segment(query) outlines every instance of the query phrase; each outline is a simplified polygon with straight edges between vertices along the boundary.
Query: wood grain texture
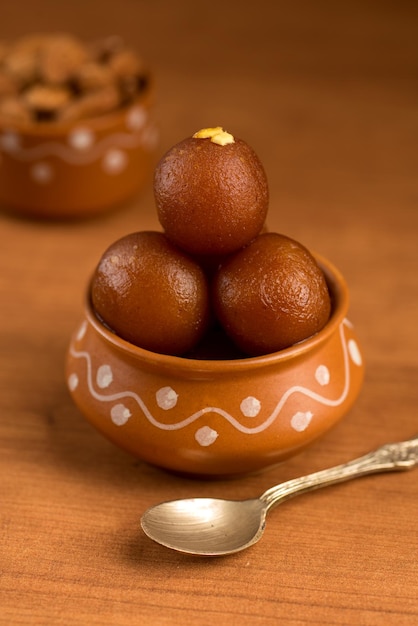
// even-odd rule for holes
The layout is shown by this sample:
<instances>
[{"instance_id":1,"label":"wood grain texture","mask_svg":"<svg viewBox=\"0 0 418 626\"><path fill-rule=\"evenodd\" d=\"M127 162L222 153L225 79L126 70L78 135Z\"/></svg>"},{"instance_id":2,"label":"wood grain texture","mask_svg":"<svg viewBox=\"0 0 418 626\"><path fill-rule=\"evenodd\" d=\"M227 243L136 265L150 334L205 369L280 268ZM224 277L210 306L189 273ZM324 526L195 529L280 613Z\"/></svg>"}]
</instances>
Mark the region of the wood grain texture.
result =
<instances>
[{"instance_id":1,"label":"wood grain texture","mask_svg":"<svg viewBox=\"0 0 418 626\"><path fill-rule=\"evenodd\" d=\"M298 625L413 626L418 622L418 471L370 477L292 500L270 513L265 534L259 545L228 558L207 560L184 557L152 543L138 530L141 512L160 500L191 496L252 497L275 483L354 458L387 441L406 439L418 433L418 196L417 173L418 117L418 8L412 1L354 2L252 2L132 1L38 0L35 13L29 0L0 4L0 39L9 39L31 31L70 30L88 39L118 32L141 51L154 67L158 91L157 115L161 131L161 154L176 142L204 126L221 125L252 144L265 165L271 188L270 228L294 237L332 260L345 274L351 290L350 316L362 341L367 363L366 383L357 404L341 423L308 450L267 473L231 481L200 482L170 475L126 455L94 432L70 401L62 368L69 338L80 317L85 284L105 246L128 232L158 227L151 188L118 212L99 219L73 223L35 222L0 212L0 623L7 625L105 625L202 626L209 624L249 626Z\"/></svg>"}]
</instances>

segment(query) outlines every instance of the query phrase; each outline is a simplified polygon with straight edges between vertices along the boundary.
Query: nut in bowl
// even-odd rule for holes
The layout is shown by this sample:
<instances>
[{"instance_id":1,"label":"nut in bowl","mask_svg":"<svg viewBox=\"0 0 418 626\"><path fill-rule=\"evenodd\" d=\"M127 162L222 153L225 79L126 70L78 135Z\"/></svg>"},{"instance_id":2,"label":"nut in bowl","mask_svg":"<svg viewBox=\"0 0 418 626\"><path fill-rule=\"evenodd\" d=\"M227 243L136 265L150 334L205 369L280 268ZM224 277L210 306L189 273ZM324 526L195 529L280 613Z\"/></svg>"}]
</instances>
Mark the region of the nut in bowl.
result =
<instances>
[{"instance_id":1,"label":"nut in bowl","mask_svg":"<svg viewBox=\"0 0 418 626\"><path fill-rule=\"evenodd\" d=\"M344 278L328 260L316 257L324 273L331 297L332 309L328 322L317 334L290 347L274 353L254 357L222 360L202 360L150 352L122 339L110 330L97 318L91 303L91 289L87 293L84 319L74 334L68 352L66 368L67 383L73 399L88 421L115 444L147 462L172 471L203 477L236 476L268 468L299 452L326 432L343 417L356 400L363 382L364 368L361 347L352 325L347 318L349 295Z\"/></svg>"},{"instance_id":2,"label":"nut in bowl","mask_svg":"<svg viewBox=\"0 0 418 626\"><path fill-rule=\"evenodd\" d=\"M116 207L137 193L151 177L155 159L157 132L153 118L154 88L150 74L140 58L125 46L119 38L112 37L93 44L85 44L70 35L32 35L7 45L0 45L0 206L8 212L39 218L75 218L91 216Z\"/></svg>"}]
</instances>

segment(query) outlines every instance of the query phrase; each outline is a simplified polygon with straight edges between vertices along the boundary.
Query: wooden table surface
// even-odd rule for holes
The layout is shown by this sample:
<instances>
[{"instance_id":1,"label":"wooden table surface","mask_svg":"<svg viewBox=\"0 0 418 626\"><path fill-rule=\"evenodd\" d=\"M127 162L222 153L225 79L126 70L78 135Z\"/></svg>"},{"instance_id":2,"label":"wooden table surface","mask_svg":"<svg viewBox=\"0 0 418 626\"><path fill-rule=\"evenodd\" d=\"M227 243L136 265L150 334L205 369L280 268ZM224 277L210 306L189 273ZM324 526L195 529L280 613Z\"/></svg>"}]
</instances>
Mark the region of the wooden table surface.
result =
<instances>
[{"instance_id":1,"label":"wooden table surface","mask_svg":"<svg viewBox=\"0 0 418 626\"><path fill-rule=\"evenodd\" d=\"M271 186L270 228L289 235L331 259L345 275L351 290L350 318L357 328L368 367L363 390L352 411L330 432L302 454L261 475L226 481L201 481L177 477L147 465L114 447L91 427L74 406L66 388L63 366L69 338L80 318L85 285L101 253L115 239L134 230L158 228L151 187L117 212L92 220L69 223L39 222L0 214L0 624L205 626L209 625L414 625L418 623L418 471L372 476L292 500L270 514L262 542L247 551L222 559L189 558L156 545L141 533L138 520L147 507L162 500L198 495L241 498L254 496L275 483L352 459L388 441L407 439L418 433L418 149L418 8L409 1L354 2L213 1L125 0L3 1L0 6L0 38L13 38L31 31L71 31L89 40L117 32L138 48L153 66L157 82L161 156L170 146L204 126L221 125L250 143L263 161Z\"/></svg>"}]
</instances>

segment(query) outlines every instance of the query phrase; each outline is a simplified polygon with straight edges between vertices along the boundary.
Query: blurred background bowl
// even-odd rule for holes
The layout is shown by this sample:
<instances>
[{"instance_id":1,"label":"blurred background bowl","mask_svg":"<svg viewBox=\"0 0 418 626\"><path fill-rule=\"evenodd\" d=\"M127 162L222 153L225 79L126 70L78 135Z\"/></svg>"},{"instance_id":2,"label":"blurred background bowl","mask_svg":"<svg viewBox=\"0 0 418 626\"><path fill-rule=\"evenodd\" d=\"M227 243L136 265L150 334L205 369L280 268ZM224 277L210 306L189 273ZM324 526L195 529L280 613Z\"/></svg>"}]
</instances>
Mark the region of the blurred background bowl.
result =
<instances>
[{"instance_id":1,"label":"blurred background bowl","mask_svg":"<svg viewBox=\"0 0 418 626\"><path fill-rule=\"evenodd\" d=\"M140 94L130 105L110 113L69 123L53 123L0 124L0 205L6 211L36 218L75 218L92 216L117 207L140 191L151 180L156 161L158 134L153 114L154 98L154 86L150 81Z\"/></svg>"}]
</instances>

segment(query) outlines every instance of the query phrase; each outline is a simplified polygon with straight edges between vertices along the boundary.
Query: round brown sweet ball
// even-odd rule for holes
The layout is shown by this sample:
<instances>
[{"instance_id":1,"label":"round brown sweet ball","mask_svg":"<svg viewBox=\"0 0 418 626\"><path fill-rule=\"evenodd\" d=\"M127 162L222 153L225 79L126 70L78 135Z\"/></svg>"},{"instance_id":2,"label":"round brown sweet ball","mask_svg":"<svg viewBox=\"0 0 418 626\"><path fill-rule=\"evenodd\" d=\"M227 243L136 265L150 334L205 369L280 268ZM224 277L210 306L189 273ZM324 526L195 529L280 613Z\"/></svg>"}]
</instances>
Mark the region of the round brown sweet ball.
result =
<instances>
[{"instance_id":1,"label":"round brown sweet ball","mask_svg":"<svg viewBox=\"0 0 418 626\"><path fill-rule=\"evenodd\" d=\"M275 233L266 233L256 238L250 245L228 259L215 276L213 284L213 304L216 315L226 331L238 346L248 355L255 356L271 353L286 348L311 336L323 328L329 318L331 307L330 297L324 274L309 251L299 243L285 236Z\"/></svg>"},{"instance_id":2,"label":"round brown sweet ball","mask_svg":"<svg viewBox=\"0 0 418 626\"><path fill-rule=\"evenodd\" d=\"M183 252L178 249L160 232L147 231L129 234L112 244L104 253L94 273L91 288L92 305L98 317L120 337L147 350L165 354L180 355L192 349L202 337L208 327L210 318L209 290L203 270Z\"/></svg>"},{"instance_id":3,"label":"round brown sweet ball","mask_svg":"<svg viewBox=\"0 0 418 626\"><path fill-rule=\"evenodd\" d=\"M236 138L219 127L202 130L172 147L162 158L155 169L154 192L158 216L165 233L174 243L189 253L203 255L225 255L240 249L258 235L264 224L267 212L269 196L267 178L261 162L251 147L241 139Z\"/></svg>"}]
</instances>

